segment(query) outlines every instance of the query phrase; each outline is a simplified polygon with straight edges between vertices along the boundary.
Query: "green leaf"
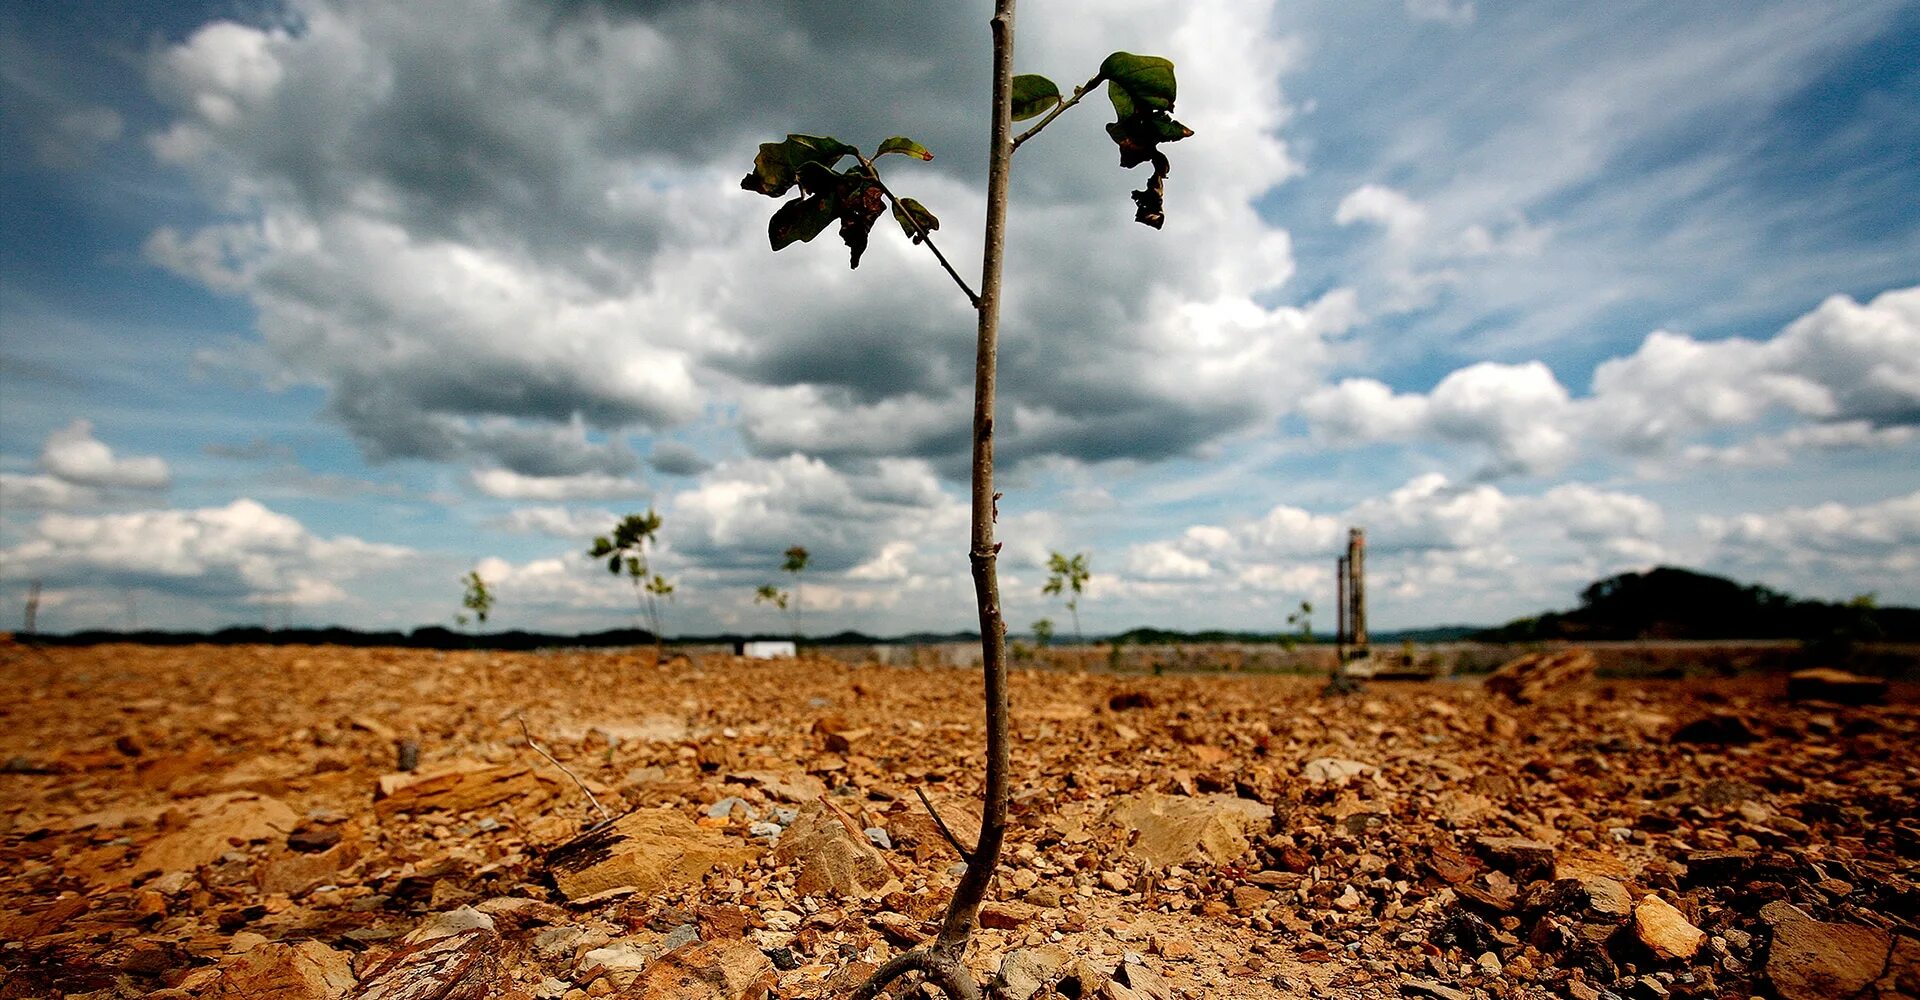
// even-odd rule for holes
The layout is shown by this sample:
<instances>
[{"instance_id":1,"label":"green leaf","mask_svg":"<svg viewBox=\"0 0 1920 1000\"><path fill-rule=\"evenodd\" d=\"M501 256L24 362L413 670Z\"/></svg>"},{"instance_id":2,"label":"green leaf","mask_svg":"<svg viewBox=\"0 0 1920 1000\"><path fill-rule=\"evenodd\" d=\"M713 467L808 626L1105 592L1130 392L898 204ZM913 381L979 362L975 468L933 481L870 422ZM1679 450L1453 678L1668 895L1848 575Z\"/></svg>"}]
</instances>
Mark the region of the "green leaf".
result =
<instances>
[{"instance_id":1,"label":"green leaf","mask_svg":"<svg viewBox=\"0 0 1920 1000\"><path fill-rule=\"evenodd\" d=\"M1020 74L1012 79L1012 117L1015 122L1030 119L1046 112L1061 102L1061 94L1056 84L1047 77L1036 74Z\"/></svg>"},{"instance_id":2,"label":"green leaf","mask_svg":"<svg viewBox=\"0 0 1920 1000\"><path fill-rule=\"evenodd\" d=\"M933 154L923 146L909 138L896 136L888 139L881 143L876 154L875 158L892 153L898 153L916 158L926 162L933 160Z\"/></svg>"},{"instance_id":3,"label":"green leaf","mask_svg":"<svg viewBox=\"0 0 1920 1000\"><path fill-rule=\"evenodd\" d=\"M781 197L798 181L802 167L815 163L828 170L843 157L857 154L857 149L831 137L789 134L783 142L760 144L753 170L740 182L743 189L774 197Z\"/></svg>"},{"instance_id":4,"label":"green leaf","mask_svg":"<svg viewBox=\"0 0 1920 1000\"><path fill-rule=\"evenodd\" d=\"M939 229L940 225L938 218L916 200L911 198L900 198L892 205L892 214L902 229L915 244L923 242L925 235ZM915 224L920 228L918 232L915 228Z\"/></svg>"},{"instance_id":5,"label":"green leaf","mask_svg":"<svg viewBox=\"0 0 1920 1000\"><path fill-rule=\"evenodd\" d=\"M608 567L609 573L617 575L620 571L622 558L616 554L609 560Z\"/></svg>"},{"instance_id":6,"label":"green leaf","mask_svg":"<svg viewBox=\"0 0 1920 1000\"><path fill-rule=\"evenodd\" d=\"M772 250L778 251L793 243L810 241L820 234L838 214L828 195L816 194L788 201L777 210L769 222L769 237Z\"/></svg>"},{"instance_id":7,"label":"green leaf","mask_svg":"<svg viewBox=\"0 0 1920 1000\"><path fill-rule=\"evenodd\" d=\"M1137 55L1124 52L1113 52L1101 64L1099 75L1110 82L1109 93L1118 114L1123 118L1132 113L1134 105L1161 111L1170 111L1174 106L1176 87L1173 62L1162 57ZM1122 107L1122 94L1129 102L1128 106Z\"/></svg>"}]
</instances>

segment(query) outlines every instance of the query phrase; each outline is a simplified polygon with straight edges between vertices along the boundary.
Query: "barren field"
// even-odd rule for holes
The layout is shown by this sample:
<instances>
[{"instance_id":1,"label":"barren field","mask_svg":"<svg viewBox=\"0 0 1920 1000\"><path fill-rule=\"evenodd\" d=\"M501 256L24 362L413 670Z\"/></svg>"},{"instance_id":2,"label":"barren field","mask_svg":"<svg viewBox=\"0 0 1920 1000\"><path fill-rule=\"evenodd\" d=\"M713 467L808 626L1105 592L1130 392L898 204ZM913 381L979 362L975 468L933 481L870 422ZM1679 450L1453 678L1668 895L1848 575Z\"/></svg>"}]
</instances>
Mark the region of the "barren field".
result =
<instances>
[{"instance_id":1,"label":"barren field","mask_svg":"<svg viewBox=\"0 0 1920 1000\"><path fill-rule=\"evenodd\" d=\"M974 671L716 659L653 666L651 653L454 654L321 648L0 648L0 969L0 997L718 997L835 995L875 963L932 931L958 860L917 800L924 790L965 838L983 736ZM1920 997L1919 706L1899 685L1880 706L1787 701L1779 676L1700 682L1580 680L1522 705L1470 681L1374 684L1360 696L1328 701L1308 677L1015 672L1014 830L972 959L1009 997L1208 997ZM619 820L575 841L601 819L582 788L527 743L521 724ZM401 746L418 747L418 769L400 772Z\"/></svg>"}]
</instances>

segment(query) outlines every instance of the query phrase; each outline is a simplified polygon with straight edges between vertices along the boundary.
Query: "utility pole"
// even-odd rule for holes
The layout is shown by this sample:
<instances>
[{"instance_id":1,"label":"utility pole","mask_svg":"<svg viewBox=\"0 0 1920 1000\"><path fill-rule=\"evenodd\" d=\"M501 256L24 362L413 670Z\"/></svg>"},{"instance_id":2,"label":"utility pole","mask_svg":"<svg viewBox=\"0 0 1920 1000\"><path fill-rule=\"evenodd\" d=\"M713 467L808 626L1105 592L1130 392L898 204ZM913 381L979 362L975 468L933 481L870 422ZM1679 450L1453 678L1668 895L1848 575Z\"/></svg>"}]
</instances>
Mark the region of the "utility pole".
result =
<instances>
[{"instance_id":1,"label":"utility pole","mask_svg":"<svg viewBox=\"0 0 1920 1000\"><path fill-rule=\"evenodd\" d=\"M1348 662L1366 658L1369 652L1366 623L1364 577L1365 540L1362 528L1354 527L1350 529L1346 552L1336 561L1337 609L1336 659L1324 694L1343 695L1357 692L1361 685L1348 671Z\"/></svg>"}]
</instances>

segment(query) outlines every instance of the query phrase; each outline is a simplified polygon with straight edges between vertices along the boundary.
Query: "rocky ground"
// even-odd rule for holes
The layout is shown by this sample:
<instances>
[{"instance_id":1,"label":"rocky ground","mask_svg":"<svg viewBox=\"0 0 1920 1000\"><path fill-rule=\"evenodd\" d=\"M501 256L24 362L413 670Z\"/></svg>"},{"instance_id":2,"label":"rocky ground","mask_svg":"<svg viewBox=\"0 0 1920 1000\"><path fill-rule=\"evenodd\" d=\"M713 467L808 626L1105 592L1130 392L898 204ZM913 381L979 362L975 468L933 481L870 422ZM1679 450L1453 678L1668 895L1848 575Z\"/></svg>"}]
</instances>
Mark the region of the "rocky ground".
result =
<instances>
[{"instance_id":1,"label":"rocky ground","mask_svg":"<svg viewBox=\"0 0 1920 1000\"><path fill-rule=\"evenodd\" d=\"M0 997L516 998L828 996L931 930L953 884L956 858L915 797L924 790L965 838L982 736L973 671L725 660L652 666L650 653L492 654L308 648L4 647L0 663ZM1524 683L1376 683L1356 697L1325 700L1313 678L1221 674L1157 677L1035 671L1015 674L1014 829L971 960L1011 997L1628 997L1920 997L1919 707L1908 689L1859 707L1819 699L1874 697L1875 691L1806 686L1789 702L1783 677L1704 682L1606 682L1562 661Z\"/></svg>"}]
</instances>

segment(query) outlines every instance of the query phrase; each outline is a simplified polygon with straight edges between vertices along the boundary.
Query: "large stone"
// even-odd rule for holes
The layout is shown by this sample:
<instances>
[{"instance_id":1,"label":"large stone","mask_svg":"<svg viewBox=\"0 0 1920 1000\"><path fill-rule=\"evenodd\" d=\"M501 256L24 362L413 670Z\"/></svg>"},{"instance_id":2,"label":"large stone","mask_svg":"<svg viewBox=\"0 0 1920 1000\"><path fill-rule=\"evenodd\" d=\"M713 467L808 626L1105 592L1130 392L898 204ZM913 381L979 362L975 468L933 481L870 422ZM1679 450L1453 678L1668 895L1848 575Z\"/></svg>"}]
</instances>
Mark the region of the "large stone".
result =
<instances>
[{"instance_id":1,"label":"large stone","mask_svg":"<svg viewBox=\"0 0 1920 1000\"><path fill-rule=\"evenodd\" d=\"M1003 957L998 973L994 995L1010 1000L1027 1000L1041 993L1067 965L1071 957L1066 951L1053 945L1011 951Z\"/></svg>"},{"instance_id":2,"label":"large stone","mask_svg":"<svg viewBox=\"0 0 1920 1000\"><path fill-rule=\"evenodd\" d=\"M1823 1000L1853 997L1878 979L1887 965L1892 942L1888 932L1869 926L1818 921L1786 901L1773 901L1762 908L1760 916L1772 928L1772 941L1764 971L1782 1000Z\"/></svg>"},{"instance_id":3,"label":"large stone","mask_svg":"<svg viewBox=\"0 0 1920 1000\"><path fill-rule=\"evenodd\" d=\"M190 801L181 808L188 818L184 825L155 839L142 851L133 868L134 876L155 872L191 871L200 865L211 863L238 844L284 839L299 821L298 815L284 803L268 796L243 793L227 793Z\"/></svg>"},{"instance_id":4,"label":"large stone","mask_svg":"<svg viewBox=\"0 0 1920 1000\"><path fill-rule=\"evenodd\" d=\"M878 898L895 887L892 870L879 850L868 839L859 825L841 810L820 798L803 808L793 824L782 834L774 850L774 860L783 865L797 865L800 869L794 889L801 894L849 898Z\"/></svg>"},{"instance_id":5,"label":"large stone","mask_svg":"<svg viewBox=\"0 0 1920 1000\"><path fill-rule=\"evenodd\" d=\"M498 956L502 949L501 939L491 931L476 928L409 946L393 954L370 971L352 996L357 1000L489 1000L494 997L502 979Z\"/></svg>"},{"instance_id":6,"label":"large stone","mask_svg":"<svg viewBox=\"0 0 1920 1000\"><path fill-rule=\"evenodd\" d=\"M1698 950L1705 937L1704 933L1690 922L1680 911L1655 894L1650 893L1641 898L1633 912L1633 928L1640 941L1657 956L1664 959L1690 959Z\"/></svg>"},{"instance_id":7,"label":"large stone","mask_svg":"<svg viewBox=\"0 0 1920 1000\"><path fill-rule=\"evenodd\" d=\"M1192 862L1228 864L1248 849L1250 836L1265 833L1271 820L1271 808L1259 802L1230 795L1177 796L1147 793L1121 799L1108 814L1108 820L1129 836L1128 852L1152 866L1163 867Z\"/></svg>"},{"instance_id":8,"label":"large stone","mask_svg":"<svg viewBox=\"0 0 1920 1000\"><path fill-rule=\"evenodd\" d=\"M629 987L616 995L624 1000L765 1000L777 977L777 971L771 961L758 948L740 941L695 942L659 956Z\"/></svg>"},{"instance_id":9,"label":"large stone","mask_svg":"<svg viewBox=\"0 0 1920 1000\"><path fill-rule=\"evenodd\" d=\"M315 941L304 941L293 944L271 943L258 945L224 962L205 996L214 1000L341 1000L354 985L350 956Z\"/></svg>"},{"instance_id":10,"label":"large stone","mask_svg":"<svg viewBox=\"0 0 1920 1000\"><path fill-rule=\"evenodd\" d=\"M1794 672L1788 676L1787 690L1789 699L1795 701L1813 700L1856 705L1877 704L1885 700L1889 687L1888 680L1862 676L1831 668L1814 668Z\"/></svg>"},{"instance_id":11,"label":"large stone","mask_svg":"<svg viewBox=\"0 0 1920 1000\"><path fill-rule=\"evenodd\" d=\"M1588 650L1576 649L1531 653L1506 662L1485 680L1485 686L1488 691L1520 704L1532 703L1555 691L1563 689L1584 680L1592 674L1596 663L1594 655Z\"/></svg>"},{"instance_id":12,"label":"large stone","mask_svg":"<svg viewBox=\"0 0 1920 1000\"><path fill-rule=\"evenodd\" d=\"M1356 777L1371 776L1379 773L1374 766L1358 761L1347 759L1325 757L1307 761L1303 767L1303 774L1308 781L1316 784L1335 783L1342 783Z\"/></svg>"},{"instance_id":13,"label":"large stone","mask_svg":"<svg viewBox=\"0 0 1920 1000\"><path fill-rule=\"evenodd\" d=\"M760 851L716 831L706 829L671 808L632 811L611 824L589 832L552 850L545 860L559 890L570 899L579 899L622 887L644 894L696 886L713 868L738 868L754 858Z\"/></svg>"},{"instance_id":14,"label":"large stone","mask_svg":"<svg viewBox=\"0 0 1920 1000\"><path fill-rule=\"evenodd\" d=\"M377 781L375 811L382 818L395 814L437 811L457 814L495 806L505 802L544 794L546 790L539 775L528 767L517 765L491 765L467 762L453 765L431 773L415 772L384 775Z\"/></svg>"}]
</instances>

